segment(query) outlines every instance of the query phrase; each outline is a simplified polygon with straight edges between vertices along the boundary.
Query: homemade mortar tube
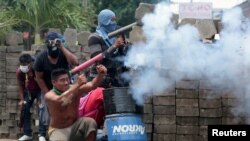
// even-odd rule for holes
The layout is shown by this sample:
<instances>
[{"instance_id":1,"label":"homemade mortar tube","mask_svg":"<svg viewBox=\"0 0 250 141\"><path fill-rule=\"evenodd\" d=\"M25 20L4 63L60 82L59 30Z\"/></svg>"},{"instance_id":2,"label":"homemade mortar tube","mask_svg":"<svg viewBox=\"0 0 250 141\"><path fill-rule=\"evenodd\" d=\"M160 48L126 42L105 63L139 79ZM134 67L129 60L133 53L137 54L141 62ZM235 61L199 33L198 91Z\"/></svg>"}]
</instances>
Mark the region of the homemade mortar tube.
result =
<instances>
[{"instance_id":1,"label":"homemade mortar tube","mask_svg":"<svg viewBox=\"0 0 250 141\"><path fill-rule=\"evenodd\" d=\"M108 34L108 37L111 37L116 36L129 30L132 29L133 25L134 26L139 24L136 22L133 23L118 29Z\"/></svg>"},{"instance_id":2,"label":"homemade mortar tube","mask_svg":"<svg viewBox=\"0 0 250 141\"><path fill-rule=\"evenodd\" d=\"M72 75L78 73L78 72L83 70L87 68L93 64L98 61L100 61L107 57L107 56L112 53L117 49L113 47L109 47L107 50L102 53L99 54L87 61L81 64L70 71L70 75ZM116 36L125 32L131 29L132 29L133 26L138 25L138 22L134 22L134 23L128 25L112 32L108 34L108 37L111 37Z\"/></svg>"},{"instance_id":3,"label":"homemade mortar tube","mask_svg":"<svg viewBox=\"0 0 250 141\"><path fill-rule=\"evenodd\" d=\"M81 71L87 68L98 61L100 61L107 57L109 54L113 53L116 49L115 47L111 47L109 48L105 51L101 53L100 53L94 57L79 65L70 71L70 75L73 75L79 72L80 71Z\"/></svg>"}]
</instances>

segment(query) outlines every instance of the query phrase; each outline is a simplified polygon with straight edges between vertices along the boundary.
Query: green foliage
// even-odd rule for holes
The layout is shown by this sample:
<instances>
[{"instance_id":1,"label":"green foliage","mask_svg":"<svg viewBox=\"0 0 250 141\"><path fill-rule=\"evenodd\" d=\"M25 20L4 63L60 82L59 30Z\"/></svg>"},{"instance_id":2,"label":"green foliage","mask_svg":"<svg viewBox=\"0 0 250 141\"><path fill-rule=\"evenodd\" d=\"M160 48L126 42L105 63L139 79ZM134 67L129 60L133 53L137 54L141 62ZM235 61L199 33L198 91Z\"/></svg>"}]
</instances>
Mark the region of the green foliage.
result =
<instances>
[{"instance_id":1,"label":"green foliage","mask_svg":"<svg viewBox=\"0 0 250 141\"><path fill-rule=\"evenodd\" d=\"M1 1L0 4L1 5L0 8L1 8L0 15L0 44L3 44L5 37L6 34L10 32L8 31L11 31L11 26L19 22L17 21L16 21L14 17L12 12L9 11L10 8L6 7L7 3L3 3L3 1Z\"/></svg>"},{"instance_id":2,"label":"green foliage","mask_svg":"<svg viewBox=\"0 0 250 141\"><path fill-rule=\"evenodd\" d=\"M78 3L74 1L62 0L53 0L55 1L47 0L20 0L16 2L15 7L16 18L20 20L23 23L25 23L33 27L36 32L40 29L50 27L59 28L64 29L68 27L79 29L83 29L85 30L89 29L89 25L90 25L87 20L87 17L84 17L84 12L92 11L89 7L88 11L84 10L81 5L80 0L78 0ZM90 15L91 17L91 14L85 14L86 15Z\"/></svg>"},{"instance_id":3,"label":"green foliage","mask_svg":"<svg viewBox=\"0 0 250 141\"><path fill-rule=\"evenodd\" d=\"M88 6L82 6L82 0L51 0L2 0L0 3L1 4L0 9L0 17L1 19L0 24L0 28L7 27L12 27L16 30L21 31L28 31L32 33L38 34L42 29L47 28L59 28L63 30L68 27L77 29L78 30L89 30L92 24L92 17L94 17L94 12L92 7Z\"/></svg>"},{"instance_id":4,"label":"green foliage","mask_svg":"<svg viewBox=\"0 0 250 141\"><path fill-rule=\"evenodd\" d=\"M10 27L6 27L4 28L0 28L0 45L3 45L4 43L5 37L7 34L8 33L12 30L11 29Z\"/></svg>"},{"instance_id":5,"label":"green foliage","mask_svg":"<svg viewBox=\"0 0 250 141\"><path fill-rule=\"evenodd\" d=\"M94 16L94 12L92 7L88 6L82 6L81 3L78 3L78 4L73 1L63 0L58 0L62 3L58 3L57 7L58 9L62 9L61 11L57 13L57 17L60 17L60 21L62 21L62 23L57 23L63 26L63 28L69 27L78 29L79 30L89 30L91 26L94 23L91 23L92 19ZM69 4L64 4L67 3ZM64 1L66 2L63 2ZM66 24L63 24L64 23Z\"/></svg>"},{"instance_id":6,"label":"green foliage","mask_svg":"<svg viewBox=\"0 0 250 141\"><path fill-rule=\"evenodd\" d=\"M117 21L119 25L124 26L134 22L135 20L134 16L136 8L138 7L141 2L150 3L154 3L160 0L84 0L34 0L0 0L0 38L5 32L9 31L11 27L19 31L26 31L38 33L43 29L48 27L55 28L59 28L63 30L68 27L72 28L76 28L78 30L88 30L92 29L96 27L96 23L97 15L100 11L107 8L115 12L117 17Z\"/></svg>"},{"instance_id":7,"label":"green foliage","mask_svg":"<svg viewBox=\"0 0 250 141\"><path fill-rule=\"evenodd\" d=\"M75 28L81 30L87 30L89 29L91 24L90 22L94 20L90 20L94 15L93 8L89 7L83 7L81 3L81 0L74 0L70 1L66 0L52 0L54 1L48 0L12 0L11 2L6 0L3 0L2 3L5 7L9 7L11 8L6 8L14 17L17 22L18 20L20 24L16 25L16 28L27 28L27 25L28 26L32 27L27 29L32 29L36 31L37 32L42 29L44 28L51 27L64 29L68 27ZM4 9L0 9L1 14L3 10Z\"/></svg>"}]
</instances>

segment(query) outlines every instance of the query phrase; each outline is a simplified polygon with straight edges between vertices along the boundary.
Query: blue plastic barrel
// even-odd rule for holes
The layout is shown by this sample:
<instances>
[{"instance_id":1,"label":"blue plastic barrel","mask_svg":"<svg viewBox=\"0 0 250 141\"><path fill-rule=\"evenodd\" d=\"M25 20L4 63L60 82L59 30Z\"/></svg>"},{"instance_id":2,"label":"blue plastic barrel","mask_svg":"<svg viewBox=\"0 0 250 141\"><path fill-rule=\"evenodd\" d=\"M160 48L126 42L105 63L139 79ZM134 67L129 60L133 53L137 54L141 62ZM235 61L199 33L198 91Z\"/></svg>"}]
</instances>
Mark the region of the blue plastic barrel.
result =
<instances>
[{"instance_id":1,"label":"blue plastic barrel","mask_svg":"<svg viewBox=\"0 0 250 141\"><path fill-rule=\"evenodd\" d=\"M127 113L123 114L116 114L108 115L107 114L105 123L106 125L107 133L108 137L108 141L147 141L146 129L144 124L140 115L130 113Z\"/></svg>"}]
</instances>

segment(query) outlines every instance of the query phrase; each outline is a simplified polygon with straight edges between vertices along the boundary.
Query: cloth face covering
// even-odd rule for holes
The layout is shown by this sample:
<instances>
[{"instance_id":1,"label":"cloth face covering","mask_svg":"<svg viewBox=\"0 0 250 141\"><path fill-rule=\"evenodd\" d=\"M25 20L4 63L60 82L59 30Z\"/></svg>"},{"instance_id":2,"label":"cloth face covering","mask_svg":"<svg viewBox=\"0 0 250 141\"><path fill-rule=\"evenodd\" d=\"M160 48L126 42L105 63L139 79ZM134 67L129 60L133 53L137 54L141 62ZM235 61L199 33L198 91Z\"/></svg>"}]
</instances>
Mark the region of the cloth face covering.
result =
<instances>
[{"instance_id":1,"label":"cloth face covering","mask_svg":"<svg viewBox=\"0 0 250 141\"><path fill-rule=\"evenodd\" d=\"M47 45L49 46L47 46L48 50L48 55L52 57L53 58L57 58L59 54L59 50L58 47L54 46Z\"/></svg>"},{"instance_id":2,"label":"cloth face covering","mask_svg":"<svg viewBox=\"0 0 250 141\"><path fill-rule=\"evenodd\" d=\"M105 41L105 42L108 46L112 45L115 41L116 39L115 37L111 38L108 37L108 33L109 33L116 30L117 26L117 23L115 21L111 21L113 20L111 19L115 17L115 13L112 11L108 9L104 9L106 10L103 10L99 13L98 18L98 25L96 31Z\"/></svg>"},{"instance_id":3,"label":"cloth face covering","mask_svg":"<svg viewBox=\"0 0 250 141\"><path fill-rule=\"evenodd\" d=\"M53 32L49 32L48 35L47 40L48 38L48 42L47 46L48 50L48 55L52 57L53 58L57 58L59 54L60 51L56 45L56 41L58 40L62 43L66 42L65 41L64 37L60 34L58 33Z\"/></svg>"}]
</instances>

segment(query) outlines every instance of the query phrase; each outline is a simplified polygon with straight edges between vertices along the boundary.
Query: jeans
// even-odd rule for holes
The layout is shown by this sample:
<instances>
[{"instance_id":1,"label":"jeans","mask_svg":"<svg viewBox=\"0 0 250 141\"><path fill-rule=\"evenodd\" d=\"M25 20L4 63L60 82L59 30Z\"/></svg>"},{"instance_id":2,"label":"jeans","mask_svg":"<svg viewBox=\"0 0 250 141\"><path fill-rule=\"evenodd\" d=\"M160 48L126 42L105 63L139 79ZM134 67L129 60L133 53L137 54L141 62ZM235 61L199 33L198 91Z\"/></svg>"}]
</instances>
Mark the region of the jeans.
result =
<instances>
[{"instance_id":1,"label":"jeans","mask_svg":"<svg viewBox=\"0 0 250 141\"><path fill-rule=\"evenodd\" d=\"M30 109L32 106L35 99L36 99L38 100L36 101L40 103L41 99L41 92L34 93L30 95L27 91L25 92L24 93L24 100L26 101L26 105L25 103L24 106L23 110L24 114L23 127L24 135L32 136L31 121L31 116ZM39 119L39 134L40 136L44 136L45 138L47 130L47 126L42 124ZM39 113L41 112L39 112L40 108L39 107L37 111Z\"/></svg>"}]
</instances>

